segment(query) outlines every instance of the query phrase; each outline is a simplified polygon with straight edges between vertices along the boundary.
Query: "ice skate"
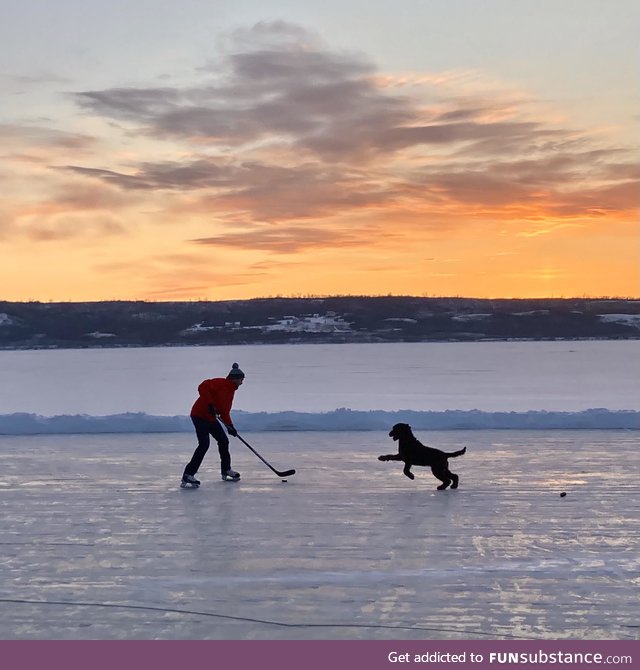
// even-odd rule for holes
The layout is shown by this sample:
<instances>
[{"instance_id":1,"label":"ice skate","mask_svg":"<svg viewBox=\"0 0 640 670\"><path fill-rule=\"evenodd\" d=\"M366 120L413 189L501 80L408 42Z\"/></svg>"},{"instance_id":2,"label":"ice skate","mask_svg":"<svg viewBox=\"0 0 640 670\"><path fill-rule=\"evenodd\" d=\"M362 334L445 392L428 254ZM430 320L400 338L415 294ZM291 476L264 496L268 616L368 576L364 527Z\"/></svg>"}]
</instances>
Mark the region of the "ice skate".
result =
<instances>
[{"instance_id":1,"label":"ice skate","mask_svg":"<svg viewBox=\"0 0 640 670\"><path fill-rule=\"evenodd\" d=\"M193 475L184 474L181 481L180 486L182 488L198 488L200 485L200 481L196 479Z\"/></svg>"},{"instance_id":2,"label":"ice skate","mask_svg":"<svg viewBox=\"0 0 640 670\"><path fill-rule=\"evenodd\" d=\"M225 472L222 473L221 477L223 481L238 481L240 478L240 473L237 472L232 469L230 469Z\"/></svg>"}]
</instances>

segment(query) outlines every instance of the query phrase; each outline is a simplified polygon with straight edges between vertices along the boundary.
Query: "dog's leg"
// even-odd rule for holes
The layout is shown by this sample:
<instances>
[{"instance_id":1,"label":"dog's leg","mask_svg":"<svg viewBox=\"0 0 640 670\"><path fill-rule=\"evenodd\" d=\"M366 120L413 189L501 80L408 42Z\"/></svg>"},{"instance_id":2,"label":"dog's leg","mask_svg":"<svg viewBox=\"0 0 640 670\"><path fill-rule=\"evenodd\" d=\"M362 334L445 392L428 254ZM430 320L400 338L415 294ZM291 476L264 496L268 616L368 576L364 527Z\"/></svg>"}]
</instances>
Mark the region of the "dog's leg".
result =
<instances>
[{"instance_id":1,"label":"dog's leg","mask_svg":"<svg viewBox=\"0 0 640 670\"><path fill-rule=\"evenodd\" d=\"M399 454L389 454L385 455L380 455L377 460L384 461L400 461L402 460Z\"/></svg>"},{"instance_id":2,"label":"dog's leg","mask_svg":"<svg viewBox=\"0 0 640 670\"><path fill-rule=\"evenodd\" d=\"M452 480L451 489L457 489L458 487L459 480L459 476L451 472L449 472L449 474Z\"/></svg>"},{"instance_id":3,"label":"dog's leg","mask_svg":"<svg viewBox=\"0 0 640 670\"><path fill-rule=\"evenodd\" d=\"M405 465L403 469L403 474L409 478L409 479L414 480L415 478L414 474L411 471L412 464L410 463L405 463Z\"/></svg>"},{"instance_id":4,"label":"dog's leg","mask_svg":"<svg viewBox=\"0 0 640 670\"><path fill-rule=\"evenodd\" d=\"M451 483L451 479L449 476L449 472L447 468L440 468L432 467L432 474L443 483L437 487L437 490L445 490Z\"/></svg>"}]
</instances>

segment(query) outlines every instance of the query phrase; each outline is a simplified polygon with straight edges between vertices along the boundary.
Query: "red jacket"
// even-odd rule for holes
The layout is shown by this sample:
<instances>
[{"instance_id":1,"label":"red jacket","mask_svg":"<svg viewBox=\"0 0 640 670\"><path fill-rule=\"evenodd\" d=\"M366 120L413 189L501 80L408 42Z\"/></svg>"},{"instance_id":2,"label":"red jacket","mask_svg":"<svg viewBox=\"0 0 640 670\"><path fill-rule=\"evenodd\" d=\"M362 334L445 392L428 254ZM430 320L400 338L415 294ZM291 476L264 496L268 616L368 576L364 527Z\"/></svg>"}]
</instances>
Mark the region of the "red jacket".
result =
<instances>
[{"instance_id":1,"label":"red jacket","mask_svg":"<svg viewBox=\"0 0 640 670\"><path fill-rule=\"evenodd\" d=\"M235 384L232 380L225 378L215 378L202 381L198 388L199 396L195 402L191 410L191 416L202 418L213 421L215 418L210 411L209 406L213 406L214 410L224 424L228 426L233 425L230 413L236 388Z\"/></svg>"}]
</instances>

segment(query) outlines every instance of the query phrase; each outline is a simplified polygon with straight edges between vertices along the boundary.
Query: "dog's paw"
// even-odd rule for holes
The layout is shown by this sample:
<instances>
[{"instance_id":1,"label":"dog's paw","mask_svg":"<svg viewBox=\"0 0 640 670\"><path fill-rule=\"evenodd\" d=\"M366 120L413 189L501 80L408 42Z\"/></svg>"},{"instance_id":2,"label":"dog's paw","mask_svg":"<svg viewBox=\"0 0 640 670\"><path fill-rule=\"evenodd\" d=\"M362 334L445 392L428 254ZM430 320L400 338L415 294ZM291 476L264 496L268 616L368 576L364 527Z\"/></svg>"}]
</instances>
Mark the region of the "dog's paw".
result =
<instances>
[{"instance_id":1,"label":"dog's paw","mask_svg":"<svg viewBox=\"0 0 640 670\"><path fill-rule=\"evenodd\" d=\"M378 460L381 461L388 461L389 459L387 455L380 455L379 457L378 455Z\"/></svg>"},{"instance_id":2,"label":"dog's paw","mask_svg":"<svg viewBox=\"0 0 640 670\"><path fill-rule=\"evenodd\" d=\"M415 479L415 475L411 472L406 472L408 473L404 473L409 479L413 480Z\"/></svg>"}]
</instances>

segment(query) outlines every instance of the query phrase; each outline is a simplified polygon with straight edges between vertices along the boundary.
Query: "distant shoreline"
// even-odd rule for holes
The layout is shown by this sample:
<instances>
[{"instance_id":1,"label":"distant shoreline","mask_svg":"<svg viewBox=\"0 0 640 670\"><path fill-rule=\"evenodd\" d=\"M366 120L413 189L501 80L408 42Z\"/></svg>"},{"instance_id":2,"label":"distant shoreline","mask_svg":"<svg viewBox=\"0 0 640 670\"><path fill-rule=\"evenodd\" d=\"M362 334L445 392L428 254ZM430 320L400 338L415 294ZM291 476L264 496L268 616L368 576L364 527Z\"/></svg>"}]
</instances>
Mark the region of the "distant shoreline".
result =
<instances>
[{"instance_id":1,"label":"distant shoreline","mask_svg":"<svg viewBox=\"0 0 640 670\"><path fill-rule=\"evenodd\" d=\"M498 299L390 297L330 297L326 298L281 298L209 302L158 302L124 301L75 303L0 302L0 350L96 349L111 348L296 344L359 344L366 343L627 340L640 340L640 299Z\"/></svg>"}]
</instances>

